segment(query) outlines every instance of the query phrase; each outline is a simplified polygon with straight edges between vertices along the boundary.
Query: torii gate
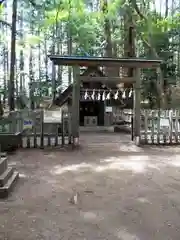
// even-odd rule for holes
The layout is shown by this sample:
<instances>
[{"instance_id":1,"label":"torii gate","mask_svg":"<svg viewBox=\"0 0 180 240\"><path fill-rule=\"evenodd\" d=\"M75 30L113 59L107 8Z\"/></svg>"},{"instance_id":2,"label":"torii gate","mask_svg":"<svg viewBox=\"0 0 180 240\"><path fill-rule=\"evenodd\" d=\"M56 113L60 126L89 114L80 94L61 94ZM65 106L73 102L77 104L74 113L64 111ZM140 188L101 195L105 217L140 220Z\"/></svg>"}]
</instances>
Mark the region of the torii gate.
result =
<instances>
[{"instance_id":1,"label":"torii gate","mask_svg":"<svg viewBox=\"0 0 180 240\"><path fill-rule=\"evenodd\" d=\"M158 59L154 60L150 60L138 58L108 58L94 57L72 56L50 55L49 57L55 66L56 65L70 66L74 67L73 93L72 102L72 132L73 144L75 147L79 145L79 111L80 89L80 85L81 81L98 81L105 82L112 81L118 83L116 84L123 83L132 83L134 90L134 116L133 133L136 144L140 144L140 127L141 121L140 117L141 115L140 111L141 97L141 78L140 73L141 69L148 68L159 68L160 64L162 61ZM121 68L119 67L126 68L130 68L134 69L133 77L115 77L111 76L105 77L88 77L80 76L79 68L84 66L87 67L93 66L96 67L100 67Z\"/></svg>"}]
</instances>

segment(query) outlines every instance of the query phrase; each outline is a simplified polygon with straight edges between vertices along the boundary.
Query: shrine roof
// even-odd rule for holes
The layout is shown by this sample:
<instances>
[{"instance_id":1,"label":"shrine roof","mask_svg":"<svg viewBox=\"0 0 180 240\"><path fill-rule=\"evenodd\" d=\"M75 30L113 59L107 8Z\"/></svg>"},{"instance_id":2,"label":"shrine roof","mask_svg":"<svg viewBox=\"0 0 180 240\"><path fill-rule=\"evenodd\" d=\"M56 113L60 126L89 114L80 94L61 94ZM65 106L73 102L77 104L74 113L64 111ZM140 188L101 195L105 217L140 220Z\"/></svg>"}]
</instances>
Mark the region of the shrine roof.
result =
<instances>
[{"instance_id":1,"label":"shrine roof","mask_svg":"<svg viewBox=\"0 0 180 240\"><path fill-rule=\"evenodd\" d=\"M115 67L128 67L126 68L132 67L137 68L135 67L142 68L155 68L159 66L161 64L162 60L160 59L154 59L134 58L107 58L97 57L77 56L70 56L54 55L50 55L49 57L52 62L56 65L73 66L87 66L85 67L96 66Z\"/></svg>"}]
</instances>

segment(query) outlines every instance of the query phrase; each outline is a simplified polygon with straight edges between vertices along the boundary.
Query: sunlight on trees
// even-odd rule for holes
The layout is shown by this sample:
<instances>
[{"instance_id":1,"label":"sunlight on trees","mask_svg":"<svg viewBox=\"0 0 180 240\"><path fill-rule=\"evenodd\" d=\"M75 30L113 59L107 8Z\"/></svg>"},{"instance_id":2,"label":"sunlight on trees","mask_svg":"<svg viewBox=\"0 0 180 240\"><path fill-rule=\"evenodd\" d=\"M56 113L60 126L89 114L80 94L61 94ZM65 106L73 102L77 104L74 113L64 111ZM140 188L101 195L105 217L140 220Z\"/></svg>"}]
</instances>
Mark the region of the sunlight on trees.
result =
<instances>
[{"instance_id":1,"label":"sunlight on trees","mask_svg":"<svg viewBox=\"0 0 180 240\"><path fill-rule=\"evenodd\" d=\"M121 57L126 55L125 36L130 24L133 26L135 33L135 40L136 56L151 58L163 58L163 63L160 70L160 80L163 85L161 93L165 92L165 98L166 106L171 103L171 94L172 87L179 86L180 70L180 16L179 11L180 7L179 3L175 1L173 5L167 0L165 5L158 12L154 5L154 1L120 0L112 0L107 2L106 0L67 0L59 1L55 0L51 1L47 0L42 1L26 0L17 0L17 8L13 10L12 6L14 1L4 1L0 6L0 24L1 30L0 34L1 54L1 94L5 103L8 96L9 88L11 95L14 91L16 96L22 92L28 96L28 83L34 81L42 82L44 91L40 93L41 98L45 94L48 96L55 92L57 86L62 90L72 82L72 73L71 68L67 69L52 67L48 60L48 54L52 53L65 54L74 54L96 56L108 56ZM146 70L143 75L143 90L142 95L152 103L156 101L158 92L154 83L157 78L153 71ZM17 15L15 31L13 34L13 20L11 17L11 11L17 11ZM16 54L13 64L11 60L13 50ZM15 45L11 43L12 39L16 39ZM124 16L130 16L131 22ZM14 67L15 74L12 73ZM180 97L177 93L177 98Z\"/></svg>"}]
</instances>

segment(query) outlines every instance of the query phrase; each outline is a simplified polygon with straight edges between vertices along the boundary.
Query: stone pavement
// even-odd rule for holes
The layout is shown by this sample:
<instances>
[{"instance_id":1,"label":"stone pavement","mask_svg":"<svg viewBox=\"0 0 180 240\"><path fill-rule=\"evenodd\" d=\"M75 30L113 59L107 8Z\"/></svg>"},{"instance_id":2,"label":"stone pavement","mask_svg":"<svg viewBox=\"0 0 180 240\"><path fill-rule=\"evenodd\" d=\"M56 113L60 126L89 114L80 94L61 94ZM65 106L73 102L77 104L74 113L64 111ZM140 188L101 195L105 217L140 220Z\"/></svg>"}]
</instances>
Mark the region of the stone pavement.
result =
<instances>
[{"instance_id":1,"label":"stone pavement","mask_svg":"<svg viewBox=\"0 0 180 240\"><path fill-rule=\"evenodd\" d=\"M105 134L81 134L82 148L75 152L55 150L28 150L20 151L15 155L11 156L10 164L16 167L20 173L20 179L12 195L8 200L0 202L0 240L6 240L84 240L180 240L180 148L176 147L160 148L151 147L139 148L133 145L129 140L129 136L109 133ZM77 204L70 203L69 198L77 194Z\"/></svg>"}]
</instances>

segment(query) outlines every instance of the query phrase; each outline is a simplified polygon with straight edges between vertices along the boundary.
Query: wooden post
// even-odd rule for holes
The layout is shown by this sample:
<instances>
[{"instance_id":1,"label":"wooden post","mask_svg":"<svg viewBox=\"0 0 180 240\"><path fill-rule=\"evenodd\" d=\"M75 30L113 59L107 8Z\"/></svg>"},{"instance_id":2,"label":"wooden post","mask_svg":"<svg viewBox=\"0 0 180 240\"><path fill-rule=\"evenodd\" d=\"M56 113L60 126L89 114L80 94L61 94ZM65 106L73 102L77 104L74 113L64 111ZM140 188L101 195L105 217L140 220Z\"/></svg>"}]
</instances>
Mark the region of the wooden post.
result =
<instances>
[{"instance_id":1,"label":"wooden post","mask_svg":"<svg viewBox=\"0 0 180 240\"><path fill-rule=\"evenodd\" d=\"M108 125L107 124L107 120L106 107L106 100L104 100L104 126Z\"/></svg>"},{"instance_id":2,"label":"wooden post","mask_svg":"<svg viewBox=\"0 0 180 240\"><path fill-rule=\"evenodd\" d=\"M131 116L131 141L135 140L134 139L134 127L133 120L133 116Z\"/></svg>"},{"instance_id":3,"label":"wooden post","mask_svg":"<svg viewBox=\"0 0 180 240\"><path fill-rule=\"evenodd\" d=\"M71 127L72 133L73 143L73 147L75 147L79 146L79 110L80 92L80 86L79 71L79 67L77 66L75 66L74 71L73 89L72 98L72 129Z\"/></svg>"},{"instance_id":4,"label":"wooden post","mask_svg":"<svg viewBox=\"0 0 180 240\"><path fill-rule=\"evenodd\" d=\"M33 88L33 83L31 83L33 82L29 83L29 87L30 95L29 93L30 105L30 109L33 110L35 109L35 98L34 94L35 88Z\"/></svg>"},{"instance_id":5,"label":"wooden post","mask_svg":"<svg viewBox=\"0 0 180 240\"><path fill-rule=\"evenodd\" d=\"M43 149L44 147L44 112L45 111L41 110L40 115L40 148Z\"/></svg>"},{"instance_id":6,"label":"wooden post","mask_svg":"<svg viewBox=\"0 0 180 240\"><path fill-rule=\"evenodd\" d=\"M162 72L160 67L158 67L157 70L157 86L158 98L159 96L158 101L158 105L159 109L161 108L165 108L165 99L164 92L163 81L163 77Z\"/></svg>"},{"instance_id":7,"label":"wooden post","mask_svg":"<svg viewBox=\"0 0 180 240\"><path fill-rule=\"evenodd\" d=\"M68 143L70 146L71 142L72 138L71 140L72 134L71 129L72 125L71 127L71 122L72 120L70 111L68 111Z\"/></svg>"},{"instance_id":8,"label":"wooden post","mask_svg":"<svg viewBox=\"0 0 180 240\"><path fill-rule=\"evenodd\" d=\"M136 81L134 85L134 117L133 125L134 131L134 138L136 145L139 145L140 143L140 137L141 119L141 114L140 110L141 102L141 81L140 70L141 69L138 68L134 69L134 76Z\"/></svg>"},{"instance_id":9,"label":"wooden post","mask_svg":"<svg viewBox=\"0 0 180 240\"><path fill-rule=\"evenodd\" d=\"M52 100L53 104L54 104L56 96L56 69L54 63L52 63Z\"/></svg>"},{"instance_id":10,"label":"wooden post","mask_svg":"<svg viewBox=\"0 0 180 240\"><path fill-rule=\"evenodd\" d=\"M63 147L65 143L65 138L64 129L65 131L64 124L64 112L62 109L61 114L61 134L62 140L61 143Z\"/></svg>"}]
</instances>

